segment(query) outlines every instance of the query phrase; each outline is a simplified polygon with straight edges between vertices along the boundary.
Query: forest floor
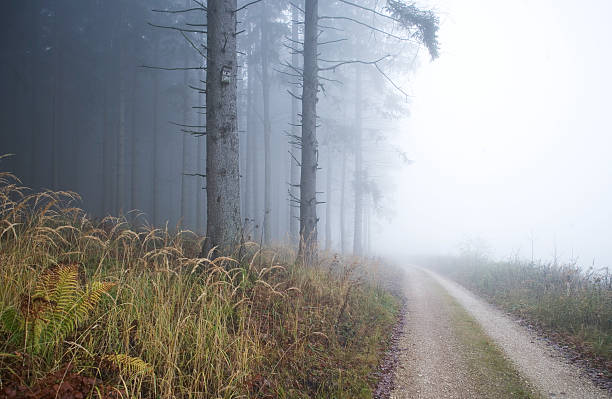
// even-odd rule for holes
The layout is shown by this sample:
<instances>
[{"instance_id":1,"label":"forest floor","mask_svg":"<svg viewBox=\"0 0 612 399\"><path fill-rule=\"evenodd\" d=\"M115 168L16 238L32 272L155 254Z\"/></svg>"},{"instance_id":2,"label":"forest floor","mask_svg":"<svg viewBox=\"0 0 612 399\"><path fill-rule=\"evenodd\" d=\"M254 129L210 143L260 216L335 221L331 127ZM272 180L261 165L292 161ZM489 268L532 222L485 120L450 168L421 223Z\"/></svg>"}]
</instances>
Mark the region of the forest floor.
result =
<instances>
[{"instance_id":1,"label":"forest floor","mask_svg":"<svg viewBox=\"0 0 612 399\"><path fill-rule=\"evenodd\" d=\"M598 388L586 377L581 369L569 363L564 356L536 335L502 312L478 298L462 287L432 272L414 267L407 269L405 286L406 304L406 320L397 348L399 360L395 373L395 387L390 397L395 398L589 398L612 398L605 390Z\"/></svg>"}]
</instances>

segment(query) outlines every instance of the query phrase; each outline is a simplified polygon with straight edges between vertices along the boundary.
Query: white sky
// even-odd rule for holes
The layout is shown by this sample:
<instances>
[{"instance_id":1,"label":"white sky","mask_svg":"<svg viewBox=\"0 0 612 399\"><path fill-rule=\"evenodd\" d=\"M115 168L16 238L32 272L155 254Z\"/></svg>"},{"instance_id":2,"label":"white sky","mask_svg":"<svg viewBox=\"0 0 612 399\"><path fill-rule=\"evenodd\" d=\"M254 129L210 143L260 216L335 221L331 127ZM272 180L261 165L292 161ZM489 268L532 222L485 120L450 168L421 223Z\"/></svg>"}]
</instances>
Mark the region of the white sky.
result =
<instances>
[{"instance_id":1,"label":"white sky","mask_svg":"<svg viewBox=\"0 0 612 399\"><path fill-rule=\"evenodd\" d=\"M376 250L415 253L452 253L465 238L485 239L495 256L504 257L518 253L528 259L531 255L531 234L534 239L535 257L550 261L556 248L558 257L567 260L573 253L583 265L612 266L612 47L612 0L526 0L508 1L486 0L430 0L442 14L441 58L432 63L424 59L411 84L412 101L411 118L402 123L402 135L395 139L416 163L397 172L393 176L397 190L393 195L395 215L393 222L377 230L373 238Z\"/></svg>"}]
</instances>

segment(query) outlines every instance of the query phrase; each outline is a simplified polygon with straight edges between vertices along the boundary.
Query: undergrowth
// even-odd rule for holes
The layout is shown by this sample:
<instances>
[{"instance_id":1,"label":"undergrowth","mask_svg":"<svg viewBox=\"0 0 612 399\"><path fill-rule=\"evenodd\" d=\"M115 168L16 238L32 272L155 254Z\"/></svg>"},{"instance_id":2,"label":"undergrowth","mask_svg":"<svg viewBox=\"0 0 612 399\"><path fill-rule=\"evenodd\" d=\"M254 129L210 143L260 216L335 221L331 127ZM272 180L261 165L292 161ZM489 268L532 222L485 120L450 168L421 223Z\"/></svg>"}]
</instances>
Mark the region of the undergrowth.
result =
<instances>
[{"instance_id":1,"label":"undergrowth","mask_svg":"<svg viewBox=\"0 0 612 399\"><path fill-rule=\"evenodd\" d=\"M296 265L292 249L262 250L254 243L247 243L233 254L213 259L199 257L202 238L190 232L146 227L132 228L125 218L109 217L96 222L77 206L80 197L70 192L32 193L10 174L1 173L0 184L0 314L14 316L23 304L42 300L38 288L52 270L78 270L79 282L71 291L78 299L94 287L101 287L99 300L93 301L59 332L38 333L35 341L25 336L28 329L0 328L0 397L65 397L220 398L369 398L376 382L373 376L398 310L398 300L387 288L390 270L371 262L327 256L315 265ZM56 306L55 300L47 295L44 306Z\"/></svg>"},{"instance_id":2,"label":"undergrowth","mask_svg":"<svg viewBox=\"0 0 612 399\"><path fill-rule=\"evenodd\" d=\"M573 348L590 360L612 372L612 276L608 269L592 270L585 270L573 265L561 265L518 261L494 262L485 257L472 254L459 257L440 257L420 260L434 269L447 275L508 311L526 320L554 339Z\"/></svg>"}]
</instances>

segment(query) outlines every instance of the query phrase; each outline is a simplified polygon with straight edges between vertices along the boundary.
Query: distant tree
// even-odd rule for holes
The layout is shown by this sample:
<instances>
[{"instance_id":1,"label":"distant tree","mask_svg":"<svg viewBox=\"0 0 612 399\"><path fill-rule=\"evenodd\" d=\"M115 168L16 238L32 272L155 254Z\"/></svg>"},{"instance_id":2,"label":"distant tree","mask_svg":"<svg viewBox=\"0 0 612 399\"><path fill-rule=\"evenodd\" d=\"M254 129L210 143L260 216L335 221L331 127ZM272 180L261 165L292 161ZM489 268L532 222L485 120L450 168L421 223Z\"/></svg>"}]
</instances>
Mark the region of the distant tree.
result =
<instances>
[{"instance_id":1,"label":"distant tree","mask_svg":"<svg viewBox=\"0 0 612 399\"><path fill-rule=\"evenodd\" d=\"M304 14L305 14L303 51L304 63L301 73L302 79L302 133L301 142L302 148L300 190L300 231L301 237L299 254L308 261L317 260L317 197L316 186L318 162L317 123L317 97L321 72L333 70L348 64L365 64L374 65L379 72L384 75L378 64L383 58L373 61L366 61L359 59L333 60L321 60L327 65L320 68L318 47L322 20L350 22L385 36L401 40L405 39L381 28L344 15L319 17L319 0L305 1ZM438 57L437 33L439 22L434 12L421 10L414 5L394 0L388 0L386 8L381 11L367 4L370 2L358 1L338 0L338 3L389 20L407 30L410 36L425 44L433 58ZM359 214L355 223L356 234L360 240L362 209L355 209ZM360 252L361 240L354 246ZM356 177L361 176L361 171L357 170ZM326 44L336 42L329 40Z\"/></svg>"}]
</instances>

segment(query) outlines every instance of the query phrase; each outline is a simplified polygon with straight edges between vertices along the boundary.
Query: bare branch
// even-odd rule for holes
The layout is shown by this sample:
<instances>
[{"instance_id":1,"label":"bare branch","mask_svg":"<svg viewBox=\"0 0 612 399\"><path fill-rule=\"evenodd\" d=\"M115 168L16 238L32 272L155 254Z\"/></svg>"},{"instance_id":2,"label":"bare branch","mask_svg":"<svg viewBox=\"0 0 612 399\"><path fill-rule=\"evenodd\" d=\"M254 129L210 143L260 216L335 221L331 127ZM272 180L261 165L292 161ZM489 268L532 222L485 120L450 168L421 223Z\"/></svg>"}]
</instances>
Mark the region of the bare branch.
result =
<instances>
[{"instance_id":1,"label":"bare branch","mask_svg":"<svg viewBox=\"0 0 612 399\"><path fill-rule=\"evenodd\" d=\"M244 9L261 1L263 0L254 0L240 7L235 10L234 9L234 13L236 13Z\"/></svg>"},{"instance_id":2,"label":"bare branch","mask_svg":"<svg viewBox=\"0 0 612 399\"><path fill-rule=\"evenodd\" d=\"M206 31L191 29L187 29L170 26L159 25L148 22L149 26L165 29L174 30L182 32L199 33L204 34L208 33Z\"/></svg>"},{"instance_id":3,"label":"bare branch","mask_svg":"<svg viewBox=\"0 0 612 399\"><path fill-rule=\"evenodd\" d=\"M184 39L190 44L193 49L197 51L199 55L203 57L205 59L207 59L207 57L193 42L187 35L185 32L182 31L180 32Z\"/></svg>"},{"instance_id":4,"label":"bare branch","mask_svg":"<svg viewBox=\"0 0 612 399\"><path fill-rule=\"evenodd\" d=\"M152 66L142 65L139 67L149 69L163 70L167 71L188 70L206 70L206 68L201 66L199 67L174 67L176 68L170 67L158 67Z\"/></svg>"},{"instance_id":5,"label":"bare branch","mask_svg":"<svg viewBox=\"0 0 612 399\"><path fill-rule=\"evenodd\" d=\"M305 13L305 11L301 8L292 2L290 0L289 4L293 7L300 11L300 12Z\"/></svg>"},{"instance_id":6,"label":"bare branch","mask_svg":"<svg viewBox=\"0 0 612 399\"><path fill-rule=\"evenodd\" d=\"M372 30L401 41L407 41L412 40L409 38L401 37L368 24L358 20L350 17L340 16L322 16L318 18L321 20L327 19L334 20L347 20L368 28Z\"/></svg>"},{"instance_id":7,"label":"bare branch","mask_svg":"<svg viewBox=\"0 0 612 399\"><path fill-rule=\"evenodd\" d=\"M319 68L319 71L334 70L342 65L353 64L375 65L379 62L391 56L390 55L386 55L374 61L353 60L337 61L332 60L318 59L322 62L335 63L337 64L327 67Z\"/></svg>"},{"instance_id":8,"label":"bare branch","mask_svg":"<svg viewBox=\"0 0 612 399\"><path fill-rule=\"evenodd\" d=\"M407 93L398 86L385 72L380 68L378 64L374 64L374 65L380 74L397 90L407 97L410 97Z\"/></svg>"},{"instance_id":9,"label":"bare branch","mask_svg":"<svg viewBox=\"0 0 612 399\"><path fill-rule=\"evenodd\" d=\"M162 13L166 13L175 14L188 12L195 11L206 11L208 10L204 7L195 7L197 8L193 8L181 10L165 10L153 9L152 12Z\"/></svg>"},{"instance_id":10,"label":"bare branch","mask_svg":"<svg viewBox=\"0 0 612 399\"><path fill-rule=\"evenodd\" d=\"M345 0L337 0L340 2L358 8L368 11L382 17L387 18L395 22L401 22L397 19L392 17L392 16L384 14L379 12L374 9L370 8Z\"/></svg>"}]
</instances>

